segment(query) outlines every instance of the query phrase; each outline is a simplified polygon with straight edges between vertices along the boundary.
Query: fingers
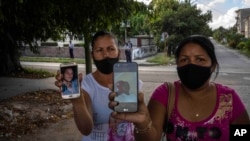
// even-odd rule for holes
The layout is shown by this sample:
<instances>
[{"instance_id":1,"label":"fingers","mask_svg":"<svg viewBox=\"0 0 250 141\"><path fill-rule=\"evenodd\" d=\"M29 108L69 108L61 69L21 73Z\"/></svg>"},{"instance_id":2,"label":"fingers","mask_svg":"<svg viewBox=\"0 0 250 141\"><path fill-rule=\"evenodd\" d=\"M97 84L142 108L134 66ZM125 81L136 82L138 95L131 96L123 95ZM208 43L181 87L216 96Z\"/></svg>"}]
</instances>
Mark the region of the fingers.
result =
<instances>
[{"instance_id":1,"label":"fingers","mask_svg":"<svg viewBox=\"0 0 250 141\"><path fill-rule=\"evenodd\" d=\"M56 74L55 78L57 81L62 79L62 76L60 70L57 70L57 74Z\"/></svg>"},{"instance_id":2,"label":"fingers","mask_svg":"<svg viewBox=\"0 0 250 141\"><path fill-rule=\"evenodd\" d=\"M138 102L139 108L139 109L145 111L147 107L144 99L144 94L141 92L139 92L138 96L138 100L139 104Z\"/></svg>"},{"instance_id":3,"label":"fingers","mask_svg":"<svg viewBox=\"0 0 250 141\"><path fill-rule=\"evenodd\" d=\"M138 100L140 103L144 103L144 94L141 92L139 92L138 96Z\"/></svg>"},{"instance_id":4,"label":"fingers","mask_svg":"<svg viewBox=\"0 0 250 141\"><path fill-rule=\"evenodd\" d=\"M79 82L81 85L83 75L84 74L80 73L78 74Z\"/></svg>"},{"instance_id":5,"label":"fingers","mask_svg":"<svg viewBox=\"0 0 250 141\"><path fill-rule=\"evenodd\" d=\"M61 79L62 81L62 76L60 70L57 70L57 73L55 77L56 80L54 84L56 84L54 85L60 88L62 86L62 82Z\"/></svg>"},{"instance_id":6,"label":"fingers","mask_svg":"<svg viewBox=\"0 0 250 141\"><path fill-rule=\"evenodd\" d=\"M60 87L62 86L62 81L55 81L55 84L54 82L55 86Z\"/></svg>"},{"instance_id":7,"label":"fingers","mask_svg":"<svg viewBox=\"0 0 250 141\"><path fill-rule=\"evenodd\" d=\"M111 92L109 95L109 99L110 101L108 105L110 109L114 110L114 107L118 105L118 102L114 101L114 100L116 93L115 92Z\"/></svg>"},{"instance_id":8,"label":"fingers","mask_svg":"<svg viewBox=\"0 0 250 141\"><path fill-rule=\"evenodd\" d=\"M115 92L111 92L109 95L109 99L110 101L114 101L116 94Z\"/></svg>"}]
</instances>

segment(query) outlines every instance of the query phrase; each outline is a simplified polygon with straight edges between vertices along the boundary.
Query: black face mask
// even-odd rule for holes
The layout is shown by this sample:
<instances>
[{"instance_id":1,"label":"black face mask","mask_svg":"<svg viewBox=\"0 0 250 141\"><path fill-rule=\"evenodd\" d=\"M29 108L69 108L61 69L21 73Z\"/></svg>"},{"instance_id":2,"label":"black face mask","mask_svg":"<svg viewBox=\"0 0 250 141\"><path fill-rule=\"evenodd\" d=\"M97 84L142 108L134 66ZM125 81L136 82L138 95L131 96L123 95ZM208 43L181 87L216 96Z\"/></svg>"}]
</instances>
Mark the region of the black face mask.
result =
<instances>
[{"instance_id":1,"label":"black face mask","mask_svg":"<svg viewBox=\"0 0 250 141\"><path fill-rule=\"evenodd\" d=\"M99 71L104 74L109 74L113 72L113 65L119 61L119 58L106 58L102 60L97 60L93 59L96 66Z\"/></svg>"},{"instance_id":2,"label":"black face mask","mask_svg":"<svg viewBox=\"0 0 250 141\"><path fill-rule=\"evenodd\" d=\"M201 87L210 77L212 73L211 72L211 67L207 67L191 64L189 64L181 67L177 67L177 69L178 75L180 79L183 84L184 85L188 88L193 90Z\"/></svg>"}]
</instances>

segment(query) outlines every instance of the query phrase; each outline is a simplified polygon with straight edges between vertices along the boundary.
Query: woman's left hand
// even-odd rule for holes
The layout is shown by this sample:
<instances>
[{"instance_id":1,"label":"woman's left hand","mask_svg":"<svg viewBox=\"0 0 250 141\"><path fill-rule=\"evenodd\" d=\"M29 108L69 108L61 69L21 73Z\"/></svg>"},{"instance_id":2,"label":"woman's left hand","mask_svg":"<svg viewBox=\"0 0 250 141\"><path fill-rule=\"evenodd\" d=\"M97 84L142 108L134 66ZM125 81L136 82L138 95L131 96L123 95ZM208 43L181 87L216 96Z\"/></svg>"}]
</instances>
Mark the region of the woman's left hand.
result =
<instances>
[{"instance_id":1,"label":"woman's left hand","mask_svg":"<svg viewBox=\"0 0 250 141\"><path fill-rule=\"evenodd\" d=\"M147 107L144 101L144 95L143 93L139 93L138 96L138 111L136 112L132 112L128 113L124 112L125 113L113 111L112 113L111 114L112 117L116 119L125 120L131 122L133 122L136 126L141 127L143 127L146 123L146 125L151 121ZM114 98L116 94L115 92L111 92L109 96L109 101L110 99L109 106L112 110L114 110L114 107L118 105L118 102L114 101Z\"/></svg>"}]
</instances>

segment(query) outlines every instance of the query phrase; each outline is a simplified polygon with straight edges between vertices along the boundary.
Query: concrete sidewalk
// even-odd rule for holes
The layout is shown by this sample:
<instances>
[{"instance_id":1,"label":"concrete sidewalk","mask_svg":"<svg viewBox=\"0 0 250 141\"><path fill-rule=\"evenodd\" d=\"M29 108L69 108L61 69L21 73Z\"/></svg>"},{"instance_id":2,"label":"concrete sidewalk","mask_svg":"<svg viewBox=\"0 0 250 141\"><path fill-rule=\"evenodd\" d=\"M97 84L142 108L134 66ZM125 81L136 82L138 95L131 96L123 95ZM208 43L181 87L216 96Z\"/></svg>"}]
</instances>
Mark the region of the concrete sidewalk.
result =
<instances>
[{"instance_id":1,"label":"concrete sidewalk","mask_svg":"<svg viewBox=\"0 0 250 141\"><path fill-rule=\"evenodd\" d=\"M54 85L55 79L56 78L52 77L44 79L30 79L22 78L4 77L0 77L0 100L2 100L16 95L28 92L40 90L47 89L59 89Z\"/></svg>"}]
</instances>

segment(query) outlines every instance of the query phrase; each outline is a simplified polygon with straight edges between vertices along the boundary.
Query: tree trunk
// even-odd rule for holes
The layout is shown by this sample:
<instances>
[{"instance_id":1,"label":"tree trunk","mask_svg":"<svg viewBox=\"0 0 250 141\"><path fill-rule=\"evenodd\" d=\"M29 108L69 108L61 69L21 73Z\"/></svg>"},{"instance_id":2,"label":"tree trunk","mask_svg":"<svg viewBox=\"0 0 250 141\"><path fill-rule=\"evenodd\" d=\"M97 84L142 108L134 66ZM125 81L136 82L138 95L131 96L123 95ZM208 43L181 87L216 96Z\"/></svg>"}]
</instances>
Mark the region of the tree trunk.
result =
<instances>
[{"instance_id":1,"label":"tree trunk","mask_svg":"<svg viewBox=\"0 0 250 141\"><path fill-rule=\"evenodd\" d=\"M86 74L88 74L92 72L92 63L91 59L92 61L90 53L90 48L91 34L85 34L85 39L84 37L85 43L84 41L85 55L85 64L86 68L85 66L86 72Z\"/></svg>"},{"instance_id":2,"label":"tree trunk","mask_svg":"<svg viewBox=\"0 0 250 141\"><path fill-rule=\"evenodd\" d=\"M0 75L8 75L8 74L22 71L23 69L20 63L20 55L18 51L18 47L7 39L6 39L2 37L0 42L2 46L0 48L0 64L1 62L0 69Z\"/></svg>"}]
</instances>

